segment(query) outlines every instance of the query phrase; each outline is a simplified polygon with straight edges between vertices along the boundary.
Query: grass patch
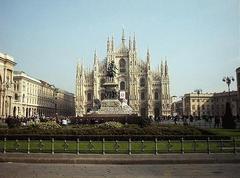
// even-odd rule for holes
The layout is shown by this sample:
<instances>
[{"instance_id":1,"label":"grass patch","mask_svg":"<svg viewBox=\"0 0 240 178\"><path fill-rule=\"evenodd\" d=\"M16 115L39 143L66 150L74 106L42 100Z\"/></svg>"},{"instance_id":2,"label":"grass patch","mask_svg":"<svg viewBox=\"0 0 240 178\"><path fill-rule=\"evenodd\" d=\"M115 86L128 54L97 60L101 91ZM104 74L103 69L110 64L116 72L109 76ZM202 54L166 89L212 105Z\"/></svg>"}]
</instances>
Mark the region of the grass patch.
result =
<instances>
[{"instance_id":1,"label":"grass patch","mask_svg":"<svg viewBox=\"0 0 240 178\"><path fill-rule=\"evenodd\" d=\"M131 154L146 154L165 153L181 153L182 151L186 153L195 153L193 152L202 153L206 153L209 151L214 153L225 152L234 152L234 142L231 140L210 140L208 145L207 140L184 140L182 144L180 140L169 140L171 141L164 140L158 140L158 142L152 141L131 141ZM128 141L105 141L103 146L103 141L80 141L78 142L74 141L54 140L54 147L51 140L31 140L29 145L31 153L51 153L53 148L55 153L71 153L76 154L78 150L81 155L85 153L90 154L102 154L104 149L106 154L128 154L130 149ZM20 152L27 153L28 149L28 144L27 140L8 140L4 143L3 139L0 142L0 151L3 153L4 149L8 152ZM236 140L236 149L239 153L240 149L240 140Z\"/></svg>"},{"instance_id":2,"label":"grass patch","mask_svg":"<svg viewBox=\"0 0 240 178\"><path fill-rule=\"evenodd\" d=\"M215 128L213 129L208 129L209 131L217 135L222 136L238 137L240 137L240 129L227 129Z\"/></svg>"}]
</instances>

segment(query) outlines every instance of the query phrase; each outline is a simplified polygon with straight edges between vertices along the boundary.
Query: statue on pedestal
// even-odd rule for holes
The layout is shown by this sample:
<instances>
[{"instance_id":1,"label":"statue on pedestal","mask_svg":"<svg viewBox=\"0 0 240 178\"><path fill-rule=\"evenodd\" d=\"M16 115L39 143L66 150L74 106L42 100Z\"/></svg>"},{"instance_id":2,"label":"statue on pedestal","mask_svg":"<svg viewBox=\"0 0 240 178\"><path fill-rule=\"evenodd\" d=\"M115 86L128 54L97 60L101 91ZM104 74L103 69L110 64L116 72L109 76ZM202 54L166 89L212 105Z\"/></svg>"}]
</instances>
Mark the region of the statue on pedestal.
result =
<instances>
[{"instance_id":1,"label":"statue on pedestal","mask_svg":"<svg viewBox=\"0 0 240 178\"><path fill-rule=\"evenodd\" d=\"M114 77L116 76L116 72L117 68L113 60L108 64L107 70L107 74L106 75L108 83L105 84L106 98L109 99L117 99L118 97L118 92L116 90L117 83L114 82Z\"/></svg>"},{"instance_id":2,"label":"statue on pedestal","mask_svg":"<svg viewBox=\"0 0 240 178\"><path fill-rule=\"evenodd\" d=\"M113 80L116 75L116 70L118 70L113 60L108 64L107 71L107 78L108 76L110 80L113 81Z\"/></svg>"}]
</instances>

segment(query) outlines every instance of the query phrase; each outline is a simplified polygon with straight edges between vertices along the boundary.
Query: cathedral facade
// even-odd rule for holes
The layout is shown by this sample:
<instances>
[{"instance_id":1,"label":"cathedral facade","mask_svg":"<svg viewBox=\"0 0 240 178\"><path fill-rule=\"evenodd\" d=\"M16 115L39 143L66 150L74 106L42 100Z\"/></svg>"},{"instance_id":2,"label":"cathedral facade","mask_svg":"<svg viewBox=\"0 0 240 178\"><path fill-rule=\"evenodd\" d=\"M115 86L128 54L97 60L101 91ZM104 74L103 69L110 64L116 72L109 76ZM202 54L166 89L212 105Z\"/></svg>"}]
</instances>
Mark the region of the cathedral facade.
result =
<instances>
[{"instance_id":1,"label":"cathedral facade","mask_svg":"<svg viewBox=\"0 0 240 178\"><path fill-rule=\"evenodd\" d=\"M147 50L146 59L142 61L138 56L135 36L134 34L133 41L130 36L127 43L124 32L123 30L120 47L116 49L113 37L107 40L107 56L102 60L100 60L95 51L94 56L94 63L92 69L85 69L83 64L77 63L76 82L76 99L75 103L77 116L83 116L93 109L95 100L97 99L101 101L105 98L105 89L102 85L105 83L108 64L113 60L117 68L116 81L118 85L117 88L118 92L124 93L124 97L127 101L128 105L140 116L150 116L154 117L171 115L171 102L169 82L169 77L167 61L161 62L157 69L153 70L151 66L151 58L149 50Z\"/></svg>"}]
</instances>

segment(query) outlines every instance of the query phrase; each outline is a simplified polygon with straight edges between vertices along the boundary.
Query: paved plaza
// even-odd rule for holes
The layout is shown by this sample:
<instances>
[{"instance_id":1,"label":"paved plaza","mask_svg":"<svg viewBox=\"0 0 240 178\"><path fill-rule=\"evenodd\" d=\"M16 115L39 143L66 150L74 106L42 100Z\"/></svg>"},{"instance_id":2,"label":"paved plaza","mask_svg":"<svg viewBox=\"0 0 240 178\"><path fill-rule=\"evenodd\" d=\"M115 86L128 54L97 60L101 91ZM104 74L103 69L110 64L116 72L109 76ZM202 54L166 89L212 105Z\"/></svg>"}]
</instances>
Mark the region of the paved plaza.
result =
<instances>
[{"instance_id":1,"label":"paved plaza","mask_svg":"<svg viewBox=\"0 0 240 178\"><path fill-rule=\"evenodd\" d=\"M54 178L98 178L102 177L115 178L155 178L159 177L164 178L238 178L240 174L240 164L185 164L145 165L124 165L84 164L37 164L15 163L0 163L0 177L3 178Z\"/></svg>"}]
</instances>

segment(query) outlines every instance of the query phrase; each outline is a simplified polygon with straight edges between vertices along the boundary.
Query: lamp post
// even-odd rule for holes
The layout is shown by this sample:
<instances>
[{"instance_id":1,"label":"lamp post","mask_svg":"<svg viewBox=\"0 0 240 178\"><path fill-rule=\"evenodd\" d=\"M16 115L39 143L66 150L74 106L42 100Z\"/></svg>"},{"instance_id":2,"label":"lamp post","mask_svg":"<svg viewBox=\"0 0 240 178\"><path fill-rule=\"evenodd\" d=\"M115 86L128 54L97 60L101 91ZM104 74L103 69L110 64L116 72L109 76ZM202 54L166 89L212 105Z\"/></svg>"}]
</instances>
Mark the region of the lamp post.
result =
<instances>
[{"instance_id":1,"label":"lamp post","mask_svg":"<svg viewBox=\"0 0 240 178\"><path fill-rule=\"evenodd\" d=\"M230 77L228 76L224 77L223 77L222 81L226 83L228 87L228 97L227 102L228 100L227 104L228 102L230 107L231 107L231 103L230 90L230 86L232 82L234 82L235 79L231 76Z\"/></svg>"},{"instance_id":2,"label":"lamp post","mask_svg":"<svg viewBox=\"0 0 240 178\"><path fill-rule=\"evenodd\" d=\"M230 100L230 87L231 83L235 80L232 76L229 77L228 75L227 77L223 77L222 81L226 83L228 87L228 94Z\"/></svg>"},{"instance_id":3,"label":"lamp post","mask_svg":"<svg viewBox=\"0 0 240 178\"><path fill-rule=\"evenodd\" d=\"M196 92L198 96L198 116L200 120L200 101L199 96L201 92L202 94L202 89L197 89L193 92Z\"/></svg>"},{"instance_id":4,"label":"lamp post","mask_svg":"<svg viewBox=\"0 0 240 178\"><path fill-rule=\"evenodd\" d=\"M226 106L225 110L226 110L222 120L222 124L223 128L232 129L236 128L236 124L233 117L231 107L230 89L230 87L231 83L235 80L234 79L232 76L227 76L223 78L222 81L226 83L228 87L228 102L226 102Z\"/></svg>"}]
</instances>

